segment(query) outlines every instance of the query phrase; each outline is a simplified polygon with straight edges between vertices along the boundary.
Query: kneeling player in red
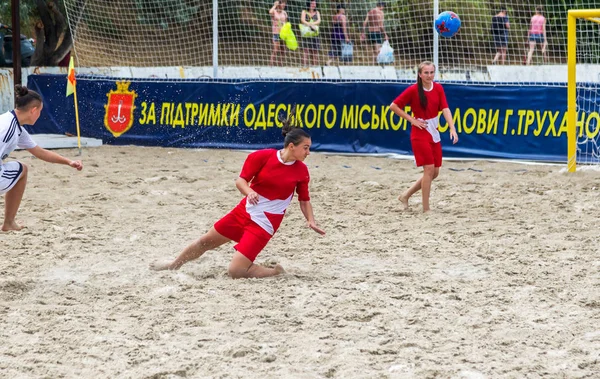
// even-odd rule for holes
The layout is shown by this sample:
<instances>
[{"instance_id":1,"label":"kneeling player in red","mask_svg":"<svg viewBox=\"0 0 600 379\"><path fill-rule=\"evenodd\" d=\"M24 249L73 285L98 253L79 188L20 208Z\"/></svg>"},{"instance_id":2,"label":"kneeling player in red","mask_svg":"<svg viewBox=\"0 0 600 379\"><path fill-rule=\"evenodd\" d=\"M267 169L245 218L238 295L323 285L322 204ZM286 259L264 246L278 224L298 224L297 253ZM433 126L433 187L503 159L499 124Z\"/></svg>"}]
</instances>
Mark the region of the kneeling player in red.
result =
<instances>
[{"instance_id":1,"label":"kneeling player in red","mask_svg":"<svg viewBox=\"0 0 600 379\"><path fill-rule=\"evenodd\" d=\"M236 242L234 255L229 266L229 275L233 278L271 277L280 274L284 271L280 264L271 269L252 263L278 229L295 192L297 193L300 206L310 228L322 235L326 233L316 225L310 200L308 186L310 178L307 166L302 162L310 154L311 136L302 129L292 127L285 123L282 132L285 138L283 150L265 149L250 153L243 166L240 176L236 181L236 187L245 197L232 211L216 222L208 232L190 245L171 263L154 263L149 266L154 270L177 270L185 263L198 258L204 253L232 240Z\"/></svg>"}]
</instances>

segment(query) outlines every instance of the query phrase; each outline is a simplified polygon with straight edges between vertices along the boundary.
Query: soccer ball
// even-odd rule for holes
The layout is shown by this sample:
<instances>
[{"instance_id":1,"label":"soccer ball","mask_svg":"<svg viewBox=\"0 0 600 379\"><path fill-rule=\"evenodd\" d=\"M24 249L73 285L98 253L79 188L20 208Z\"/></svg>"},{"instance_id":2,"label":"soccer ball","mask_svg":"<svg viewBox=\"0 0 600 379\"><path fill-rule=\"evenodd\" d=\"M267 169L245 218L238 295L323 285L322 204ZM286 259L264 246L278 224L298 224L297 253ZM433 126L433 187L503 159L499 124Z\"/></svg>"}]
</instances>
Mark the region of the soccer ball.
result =
<instances>
[{"instance_id":1,"label":"soccer ball","mask_svg":"<svg viewBox=\"0 0 600 379\"><path fill-rule=\"evenodd\" d=\"M458 32L461 26L461 21L457 14L451 11L445 11L438 15L435 21L435 29L441 36L449 38L455 36Z\"/></svg>"}]
</instances>

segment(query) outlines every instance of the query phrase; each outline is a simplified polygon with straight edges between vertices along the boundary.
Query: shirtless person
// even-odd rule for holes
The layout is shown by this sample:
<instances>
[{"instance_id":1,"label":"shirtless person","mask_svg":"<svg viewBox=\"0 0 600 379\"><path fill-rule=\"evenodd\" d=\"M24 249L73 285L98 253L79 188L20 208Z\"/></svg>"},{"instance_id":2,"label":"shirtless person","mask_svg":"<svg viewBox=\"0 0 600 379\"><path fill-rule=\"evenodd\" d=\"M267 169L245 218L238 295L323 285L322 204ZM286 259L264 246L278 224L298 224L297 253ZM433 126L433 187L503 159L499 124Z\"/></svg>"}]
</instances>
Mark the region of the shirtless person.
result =
<instances>
[{"instance_id":1,"label":"shirtless person","mask_svg":"<svg viewBox=\"0 0 600 379\"><path fill-rule=\"evenodd\" d=\"M383 10L386 4L382 1L379 1L376 7L369 11L365 20L363 23L363 31L361 35L361 41L365 41L367 39L373 46L373 63L377 65L377 57L380 51L383 41L389 39L384 28L384 14ZM369 32L365 34L367 30Z\"/></svg>"}]
</instances>

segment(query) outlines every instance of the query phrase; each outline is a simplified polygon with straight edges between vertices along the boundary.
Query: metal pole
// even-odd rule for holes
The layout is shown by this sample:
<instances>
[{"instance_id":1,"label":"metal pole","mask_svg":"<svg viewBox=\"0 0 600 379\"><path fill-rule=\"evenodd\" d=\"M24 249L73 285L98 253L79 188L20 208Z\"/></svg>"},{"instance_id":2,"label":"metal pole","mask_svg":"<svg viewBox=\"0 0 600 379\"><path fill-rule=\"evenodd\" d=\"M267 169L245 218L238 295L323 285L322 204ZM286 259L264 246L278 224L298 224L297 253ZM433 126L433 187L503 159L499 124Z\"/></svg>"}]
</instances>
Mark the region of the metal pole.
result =
<instances>
[{"instance_id":1,"label":"metal pole","mask_svg":"<svg viewBox=\"0 0 600 379\"><path fill-rule=\"evenodd\" d=\"M19 4L19 0L11 0L12 14L12 39L13 57L12 55L13 63L13 86L18 84L22 84L21 65L20 30L20 19ZM15 98L16 101L16 95Z\"/></svg>"},{"instance_id":2,"label":"metal pole","mask_svg":"<svg viewBox=\"0 0 600 379\"><path fill-rule=\"evenodd\" d=\"M567 163L568 172L576 172L576 126L577 118L576 85L576 22L575 13L569 9L567 19L568 47L567 74L568 85L567 100Z\"/></svg>"},{"instance_id":3,"label":"metal pole","mask_svg":"<svg viewBox=\"0 0 600 379\"><path fill-rule=\"evenodd\" d=\"M434 0L433 9L433 26L434 34L433 32L434 37L433 42L433 62L435 66L437 71L439 72L439 36L437 32L436 30L435 32L435 20L437 16L439 13L439 0Z\"/></svg>"},{"instance_id":4,"label":"metal pole","mask_svg":"<svg viewBox=\"0 0 600 379\"><path fill-rule=\"evenodd\" d=\"M218 0L213 0L213 78L218 78Z\"/></svg>"}]
</instances>

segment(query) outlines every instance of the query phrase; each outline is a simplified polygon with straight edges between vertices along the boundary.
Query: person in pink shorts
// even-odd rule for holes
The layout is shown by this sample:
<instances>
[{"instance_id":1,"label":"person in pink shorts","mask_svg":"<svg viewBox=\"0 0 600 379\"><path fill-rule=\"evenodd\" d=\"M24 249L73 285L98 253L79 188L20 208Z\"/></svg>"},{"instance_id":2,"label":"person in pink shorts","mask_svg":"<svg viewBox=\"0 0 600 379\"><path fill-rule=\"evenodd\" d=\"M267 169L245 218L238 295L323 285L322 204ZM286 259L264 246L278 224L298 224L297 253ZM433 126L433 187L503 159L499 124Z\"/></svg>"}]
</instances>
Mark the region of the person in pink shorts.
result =
<instances>
[{"instance_id":1,"label":"person in pink shorts","mask_svg":"<svg viewBox=\"0 0 600 379\"><path fill-rule=\"evenodd\" d=\"M440 168L442 164L442 152L440 134L438 130L439 119L437 114L441 111L449 126L451 139L454 144L458 142L458 138L450 111L442 85L433 81L435 73L435 65L428 61L423 61L418 67L417 83L410 86L405 90L391 103L390 108L394 113L412 124L410 135L412 149L418 167L423 167L423 175L406 191L398 197L406 210L408 206L408 199L420 189L422 193L422 200L423 212L430 211L429 200L432 181L438 177ZM408 114L404 109L407 105L411 107L413 115Z\"/></svg>"},{"instance_id":2,"label":"person in pink shorts","mask_svg":"<svg viewBox=\"0 0 600 379\"><path fill-rule=\"evenodd\" d=\"M543 14L543 10L542 6L537 6L535 15L531 17L530 28L528 32L529 48L526 64L530 65L532 61L533 54L537 44L540 44L544 63L547 63L547 57L546 50L547 46L546 29L546 20Z\"/></svg>"}]
</instances>

